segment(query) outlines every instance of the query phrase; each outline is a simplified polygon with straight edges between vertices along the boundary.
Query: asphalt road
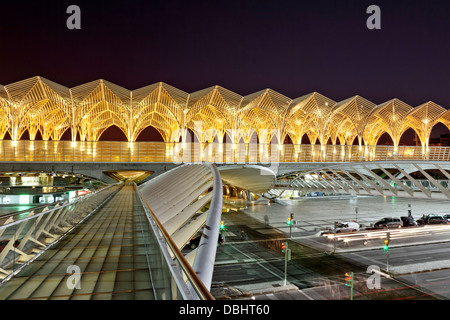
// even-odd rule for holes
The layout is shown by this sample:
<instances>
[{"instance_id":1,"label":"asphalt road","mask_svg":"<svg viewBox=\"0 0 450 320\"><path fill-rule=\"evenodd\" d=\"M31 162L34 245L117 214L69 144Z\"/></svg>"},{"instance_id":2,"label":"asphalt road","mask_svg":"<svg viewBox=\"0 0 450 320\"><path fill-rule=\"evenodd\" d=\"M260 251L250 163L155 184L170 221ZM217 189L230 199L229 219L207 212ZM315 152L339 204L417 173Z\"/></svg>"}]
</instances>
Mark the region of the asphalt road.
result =
<instances>
[{"instance_id":1,"label":"asphalt road","mask_svg":"<svg viewBox=\"0 0 450 320\"><path fill-rule=\"evenodd\" d=\"M389 273L397 280L402 282L406 285L410 285L421 291L435 296L442 299L450 299L450 243L438 243L436 244L427 244L405 247L391 248L389 251ZM375 265L380 267L381 271L386 271L387 267L387 255L381 250L371 250L369 251L340 254L343 258L353 262L358 265L363 266Z\"/></svg>"},{"instance_id":2,"label":"asphalt road","mask_svg":"<svg viewBox=\"0 0 450 320\"><path fill-rule=\"evenodd\" d=\"M350 299L350 289L344 285L345 272L354 272L354 299L367 300L414 299L426 300L436 298L428 291L424 291L418 286L407 279L381 278L381 287L369 289L366 280L373 274L367 272L367 265L378 265L383 269L384 253L373 250L365 252L338 254L330 254L300 241L301 237L288 239L289 235L244 213L227 213L222 216L226 226L225 233L226 243L218 249L213 279L212 293L217 299L242 298L265 299L281 299L326 300L330 299L343 300ZM421 253L418 245L416 254L412 254L405 248L390 251L391 260L393 265L406 258L419 260L426 258L426 249ZM284 285L285 263L284 256L281 252L281 242L287 240L292 251L292 260L287 263L286 287ZM436 251L436 257L445 257L445 249L441 250L437 244ZM249 240L242 240L240 236L241 230L247 234Z\"/></svg>"}]
</instances>

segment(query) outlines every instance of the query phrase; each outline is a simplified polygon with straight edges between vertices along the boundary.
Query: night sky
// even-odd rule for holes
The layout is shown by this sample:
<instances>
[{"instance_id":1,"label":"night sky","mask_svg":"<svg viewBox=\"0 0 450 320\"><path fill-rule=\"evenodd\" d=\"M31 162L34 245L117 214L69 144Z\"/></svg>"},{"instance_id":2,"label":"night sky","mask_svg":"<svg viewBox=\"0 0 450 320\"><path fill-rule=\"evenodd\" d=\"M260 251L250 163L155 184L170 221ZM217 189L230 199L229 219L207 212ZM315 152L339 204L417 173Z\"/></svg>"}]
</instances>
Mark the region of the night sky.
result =
<instances>
[{"instance_id":1,"label":"night sky","mask_svg":"<svg viewBox=\"0 0 450 320\"><path fill-rule=\"evenodd\" d=\"M101 78L131 90L162 81L187 92L193 92L218 84L243 96L269 87L293 99L316 90L337 102L357 94L377 104L396 97L415 107L430 100L450 109L450 1L363 1L267 1L263 0L219 1L170 0L156 1L76 1L15 1L11 4L3 4L0 13L0 84L4 85L38 75L68 87L72 87ZM70 30L66 27L67 7L76 3L81 9L81 30ZM367 6L377 4L381 10L381 30L369 30L366 26Z\"/></svg>"}]
</instances>

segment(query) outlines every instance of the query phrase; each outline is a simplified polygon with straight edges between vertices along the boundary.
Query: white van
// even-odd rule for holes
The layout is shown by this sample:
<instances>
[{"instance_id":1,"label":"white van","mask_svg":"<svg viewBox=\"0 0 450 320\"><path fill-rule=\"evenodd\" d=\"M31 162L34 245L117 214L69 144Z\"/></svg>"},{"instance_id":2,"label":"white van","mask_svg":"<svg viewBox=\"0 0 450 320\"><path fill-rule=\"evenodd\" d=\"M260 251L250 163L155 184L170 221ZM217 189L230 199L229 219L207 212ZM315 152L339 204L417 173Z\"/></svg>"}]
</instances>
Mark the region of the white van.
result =
<instances>
[{"instance_id":1,"label":"white van","mask_svg":"<svg viewBox=\"0 0 450 320\"><path fill-rule=\"evenodd\" d=\"M358 223L354 222L339 222L336 227L336 233L340 233L351 232L359 231L360 226Z\"/></svg>"}]
</instances>

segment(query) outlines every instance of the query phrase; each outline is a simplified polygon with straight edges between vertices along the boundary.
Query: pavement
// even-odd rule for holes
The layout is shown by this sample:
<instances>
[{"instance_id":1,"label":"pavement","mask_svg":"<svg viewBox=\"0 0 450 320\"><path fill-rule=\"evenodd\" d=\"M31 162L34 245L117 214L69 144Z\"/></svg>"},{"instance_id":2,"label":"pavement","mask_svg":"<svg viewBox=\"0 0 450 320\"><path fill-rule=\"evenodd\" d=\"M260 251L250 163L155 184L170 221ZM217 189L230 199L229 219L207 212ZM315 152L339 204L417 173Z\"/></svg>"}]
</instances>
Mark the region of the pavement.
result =
<instances>
[{"instance_id":1,"label":"pavement","mask_svg":"<svg viewBox=\"0 0 450 320\"><path fill-rule=\"evenodd\" d=\"M331 199L305 199L288 201L283 204L240 206L239 210L224 214L223 217L229 225L227 243L240 244L239 231L246 230L250 241L256 243L265 239L288 240L310 248L318 253L328 253L337 256L349 254L364 254L368 252L379 254L378 262L386 261L382 248L387 229L375 236L368 240L362 238L346 242L341 238L335 248L333 241L319 234L332 226L334 221L351 221L353 217L367 226L385 216L394 216L407 215L408 204L412 203L412 209L421 208L420 213L443 213L444 208L448 208L448 201L432 201L383 197L339 197ZM346 299L347 288L332 276L331 281L313 286L299 286L288 279L286 287L283 281L262 280L258 283L250 283L231 281L232 287L226 288L230 291L235 291L229 296L223 294L223 298L262 299L288 299L305 300ZM389 230L391 234L390 248L405 248L433 243L447 243L450 235L450 226L438 226L438 228L424 228L416 231L400 230ZM450 268L450 260L444 257L437 257L437 261L428 261L400 263L391 266L389 272L393 275L398 275L407 280L404 273L423 272ZM371 298L372 293L367 291L365 280L369 275L364 273L370 262L368 259L359 272L359 276L362 282L358 299L391 299L387 293L377 293ZM414 296L415 291L399 282L389 284L398 288L400 298L403 289ZM290 212L295 212L296 223L291 228L285 223ZM339 265L342 261L329 266L328 270L340 270L349 266ZM311 263L319 259L303 254L303 258L310 259ZM450 278L446 272L441 278ZM310 211L306 217L302 212ZM216 261L218 265L228 263ZM414 211L416 218L420 215ZM409 236L407 232L415 232ZM360 207L359 212L354 207ZM235 261L235 266L241 262ZM384 265L380 263L382 271ZM358 212L357 218L354 211ZM223 289L228 286L224 284Z\"/></svg>"}]
</instances>

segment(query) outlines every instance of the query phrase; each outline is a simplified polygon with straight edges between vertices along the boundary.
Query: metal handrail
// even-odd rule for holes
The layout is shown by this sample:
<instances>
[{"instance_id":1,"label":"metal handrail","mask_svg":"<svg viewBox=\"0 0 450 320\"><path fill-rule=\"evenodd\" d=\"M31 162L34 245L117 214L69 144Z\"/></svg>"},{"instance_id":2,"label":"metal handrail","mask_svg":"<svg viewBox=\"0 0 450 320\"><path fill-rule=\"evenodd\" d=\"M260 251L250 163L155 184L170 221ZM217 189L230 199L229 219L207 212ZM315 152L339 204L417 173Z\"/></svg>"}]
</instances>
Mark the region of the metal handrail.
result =
<instances>
[{"instance_id":1,"label":"metal handrail","mask_svg":"<svg viewBox=\"0 0 450 320\"><path fill-rule=\"evenodd\" d=\"M86 195L77 198L70 202L64 200L56 202L54 207L37 213L31 216L24 217L0 226L1 235L13 226L13 232L10 236L8 242L5 246L0 255L0 272L8 276L2 280L2 283L9 279L20 270L44 252L71 230L81 221L75 221L75 223L67 225L67 218L72 218L74 211L69 208L75 208L78 204L82 206L86 204L92 205L91 199L95 202L97 198L95 196L121 184L122 183L116 183ZM3 269L3 263L10 251L16 251L21 255L32 258L17 269L10 272ZM24 239L19 238L24 227L30 220L35 220L39 225L34 226L40 228L38 235L45 234L55 239L53 242L47 245L42 244L38 238L39 236L32 235L31 229L24 234ZM33 256L23 251L28 242L40 244L45 247ZM0 217L3 220L10 218L28 211L33 212L36 208L32 208L27 210L10 214ZM77 213L77 218L84 219L97 209L84 212L84 218ZM51 229L60 230L63 225L69 226L70 229L55 233ZM17 248L12 245L17 240L21 241ZM70 214L63 221L59 220L67 213ZM59 222L45 218L40 221L41 217L47 217L58 220ZM106 200L110 197L112 193L106 193ZM99 200L105 202L105 198L101 199ZM55 205L62 203L59 207ZM96 207L101 207L101 204ZM36 230L34 227L32 230Z\"/></svg>"},{"instance_id":2,"label":"metal handrail","mask_svg":"<svg viewBox=\"0 0 450 320\"><path fill-rule=\"evenodd\" d=\"M330 145L308 144L242 143L200 143L136 141L132 142L112 141L78 141L52 140L48 141L32 140L0 140L0 162L150 162L159 163L163 162L184 163L203 161L222 163L268 163L277 162L281 163L312 162L349 162L395 160L419 160L450 161L450 147L442 146L430 146L426 147L418 146L368 145Z\"/></svg>"},{"instance_id":3,"label":"metal handrail","mask_svg":"<svg viewBox=\"0 0 450 320\"><path fill-rule=\"evenodd\" d=\"M72 206L77 204L78 202L83 201L98 194L99 193L104 191L108 189L121 184L121 182L112 184L85 195L75 198L71 202L66 199L62 200L46 205L41 205L28 209L5 214L5 215L0 216L0 220L4 220L8 218L13 217L29 212L38 210L42 210L48 208L47 210L43 211L37 213L31 217L27 217L10 223L6 225L0 225L0 230L7 228L12 225L16 224L39 217L40 215L44 215L50 212L62 209L68 206ZM56 205L61 204L58 206Z\"/></svg>"},{"instance_id":4,"label":"metal handrail","mask_svg":"<svg viewBox=\"0 0 450 320\"><path fill-rule=\"evenodd\" d=\"M74 229L78 225L84 221L103 205L111 196L111 194L105 198L102 203L89 213L83 218L63 233L58 235L56 239L34 255L31 259L22 264L20 267L13 271L6 277L0 281L0 285L6 282L13 277L23 269L41 256L45 252L52 247L61 239ZM18 224L24 223L29 220L37 219L41 216L47 215L54 211L63 209L69 206L76 205L81 202L82 203L86 200L97 194L107 190L121 185L123 183L119 183L111 184L90 194L79 197L73 202L64 204L64 205L46 210L32 216L10 223L6 225L0 226L0 230L8 228L13 225ZM67 202L67 200L62 200L56 203ZM13 237L10 242L14 241L16 237ZM33 209L29 209L28 211L33 211ZM22 213L28 210L23 211L19 211Z\"/></svg>"},{"instance_id":5,"label":"metal handrail","mask_svg":"<svg viewBox=\"0 0 450 320\"><path fill-rule=\"evenodd\" d=\"M108 188L118 184L118 183L110 185L107 185L104 187L84 195L74 198L72 202L66 203L69 199L65 199L56 201L51 203L44 204L40 204L27 209L12 212L1 215L0 218L1 219L7 218L26 213L26 212L40 210L47 208L51 210L56 206L59 204L62 205L58 207L55 209L60 209L62 206L69 205L73 204L75 201L79 201L80 199L84 199L88 196L91 196Z\"/></svg>"},{"instance_id":6,"label":"metal handrail","mask_svg":"<svg viewBox=\"0 0 450 320\"><path fill-rule=\"evenodd\" d=\"M165 229L148 204L143 197L137 185L133 182L136 190L142 203L145 205L148 211L151 215L152 220L155 222L164 239L172 252L192 285L192 286L201 299L206 300L214 300L214 298L195 272L192 267L186 259L170 236Z\"/></svg>"}]
</instances>

